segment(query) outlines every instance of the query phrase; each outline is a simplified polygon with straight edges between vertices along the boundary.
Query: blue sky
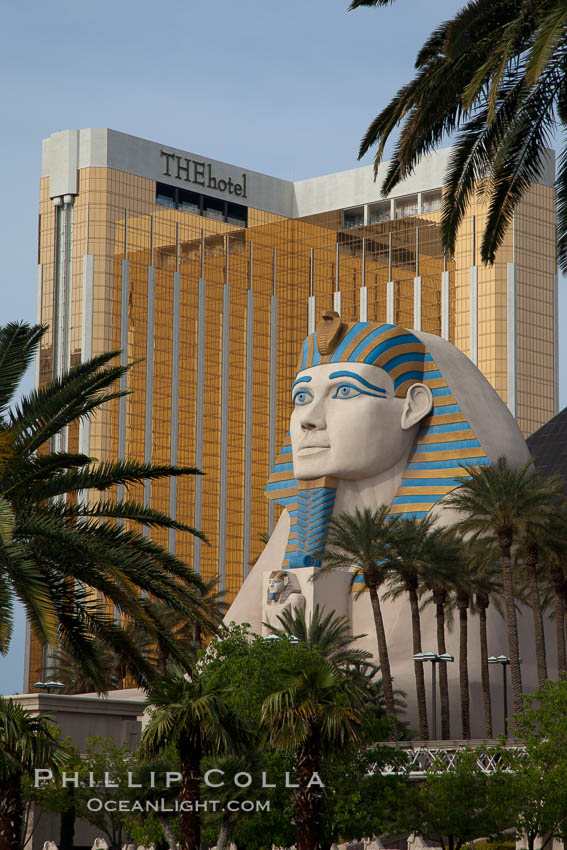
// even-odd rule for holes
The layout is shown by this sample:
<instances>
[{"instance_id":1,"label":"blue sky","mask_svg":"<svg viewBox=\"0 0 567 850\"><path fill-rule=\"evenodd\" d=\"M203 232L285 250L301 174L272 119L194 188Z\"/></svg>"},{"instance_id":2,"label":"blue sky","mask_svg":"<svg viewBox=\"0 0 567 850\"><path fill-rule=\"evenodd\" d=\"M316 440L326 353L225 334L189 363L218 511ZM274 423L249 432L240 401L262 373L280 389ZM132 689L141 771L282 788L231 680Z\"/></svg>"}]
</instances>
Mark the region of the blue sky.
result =
<instances>
[{"instance_id":1,"label":"blue sky","mask_svg":"<svg viewBox=\"0 0 567 850\"><path fill-rule=\"evenodd\" d=\"M0 53L1 76L4 82L0 131L0 236L2 251L0 280L1 320L35 320L37 220L42 138L65 128L108 127L287 179L298 179L355 167L358 141L372 118L411 75L416 52L431 31L464 4L461 0L398 0L394 6L347 13L348 0L289 0L285 3L220 0L206 3L172 0L166 4L134 0L53 0L49 3L27 0L4 6ZM0 659L0 694L22 691L23 620L20 614L9 655Z\"/></svg>"}]
</instances>

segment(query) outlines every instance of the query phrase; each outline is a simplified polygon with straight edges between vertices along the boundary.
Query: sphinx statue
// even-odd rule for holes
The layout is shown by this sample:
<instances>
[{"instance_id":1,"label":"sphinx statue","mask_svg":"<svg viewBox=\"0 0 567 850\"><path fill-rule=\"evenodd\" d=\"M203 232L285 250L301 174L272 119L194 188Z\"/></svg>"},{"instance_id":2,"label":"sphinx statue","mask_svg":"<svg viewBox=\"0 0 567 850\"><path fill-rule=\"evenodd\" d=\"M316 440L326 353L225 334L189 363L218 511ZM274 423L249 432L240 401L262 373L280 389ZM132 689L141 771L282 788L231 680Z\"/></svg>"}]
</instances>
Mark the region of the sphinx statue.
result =
<instances>
[{"instance_id":1,"label":"sphinx statue","mask_svg":"<svg viewBox=\"0 0 567 850\"><path fill-rule=\"evenodd\" d=\"M357 644L377 655L375 631L367 593L356 597L350 590L350 577L339 571L314 580L331 515L388 504L392 514L422 518L429 514L445 527L455 521L455 513L444 506L443 499L466 474L465 465L487 465L504 456L513 467L526 463L530 455L517 423L500 397L469 358L444 339L428 333L387 324L342 321L336 312L326 311L313 334L304 340L291 390L289 431L266 486L266 495L284 508L273 534L226 615L225 622L250 623L254 632L262 633L262 623L275 624L269 582L275 572L293 574L307 616L317 604L349 618L354 634L367 633ZM409 607L401 600L384 604L384 616L395 687L406 691L412 716L413 668ZM492 614L490 652L498 655L507 649L504 620ZM434 616L425 611L422 626L423 651L436 649ZM476 681L472 681L470 698L480 697L480 670ZM456 639L449 634L449 651L457 652Z\"/></svg>"}]
</instances>

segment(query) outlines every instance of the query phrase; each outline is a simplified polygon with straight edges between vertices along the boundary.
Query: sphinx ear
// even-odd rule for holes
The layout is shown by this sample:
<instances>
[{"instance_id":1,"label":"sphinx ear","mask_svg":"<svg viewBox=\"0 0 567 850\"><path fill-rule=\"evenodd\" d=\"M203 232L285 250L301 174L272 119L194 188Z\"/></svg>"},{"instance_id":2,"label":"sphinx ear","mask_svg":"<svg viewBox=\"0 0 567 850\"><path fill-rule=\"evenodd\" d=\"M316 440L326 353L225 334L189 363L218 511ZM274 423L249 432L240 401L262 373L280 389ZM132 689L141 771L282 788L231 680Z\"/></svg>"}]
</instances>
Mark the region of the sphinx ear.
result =
<instances>
[{"instance_id":1,"label":"sphinx ear","mask_svg":"<svg viewBox=\"0 0 567 850\"><path fill-rule=\"evenodd\" d=\"M401 416L401 429L408 430L421 421L424 417L428 415L433 406L433 396L430 388L422 383L415 383L408 389Z\"/></svg>"}]
</instances>

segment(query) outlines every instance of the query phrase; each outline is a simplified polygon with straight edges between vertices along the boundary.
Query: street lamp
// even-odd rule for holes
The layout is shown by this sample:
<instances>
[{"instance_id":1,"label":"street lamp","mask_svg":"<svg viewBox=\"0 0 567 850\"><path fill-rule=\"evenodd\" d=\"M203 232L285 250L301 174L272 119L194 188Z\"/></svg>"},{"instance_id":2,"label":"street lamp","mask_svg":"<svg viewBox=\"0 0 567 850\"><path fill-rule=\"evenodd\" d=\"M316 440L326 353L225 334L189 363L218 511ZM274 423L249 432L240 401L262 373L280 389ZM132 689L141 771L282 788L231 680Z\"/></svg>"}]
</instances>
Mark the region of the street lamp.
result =
<instances>
[{"instance_id":1,"label":"street lamp","mask_svg":"<svg viewBox=\"0 0 567 850\"><path fill-rule=\"evenodd\" d=\"M45 682L38 682L34 683L34 687L46 691L49 695L53 689L56 691L61 690L65 687L64 683L57 681L49 681Z\"/></svg>"},{"instance_id":2,"label":"street lamp","mask_svg":"<svg viewBox=\"0 0 567 850\"><path fill-rule=\"evenodd\" d=\"M507 656L502 655L498 656L492 656L488 657L488 664L499 664L502 666L503 682L503 707L504 729L504 734L507 735L508 731L507 693L507 667L510 663L510 660Z\"/></svg>"},{"instance_id":3,"label":"street lamp","mask_svg":"<svg viewBox=\"0 0 567 850\"><path fill-rule=\"evenodd\" d=\"M428 662L432 662L432 740L436 740L437 721L436 694L436 664L441 663L454 662L454 656L448 653L439 654L434 652L424 652L413 655L413 661L421 663Z\"/></svg>"}]
</instances>

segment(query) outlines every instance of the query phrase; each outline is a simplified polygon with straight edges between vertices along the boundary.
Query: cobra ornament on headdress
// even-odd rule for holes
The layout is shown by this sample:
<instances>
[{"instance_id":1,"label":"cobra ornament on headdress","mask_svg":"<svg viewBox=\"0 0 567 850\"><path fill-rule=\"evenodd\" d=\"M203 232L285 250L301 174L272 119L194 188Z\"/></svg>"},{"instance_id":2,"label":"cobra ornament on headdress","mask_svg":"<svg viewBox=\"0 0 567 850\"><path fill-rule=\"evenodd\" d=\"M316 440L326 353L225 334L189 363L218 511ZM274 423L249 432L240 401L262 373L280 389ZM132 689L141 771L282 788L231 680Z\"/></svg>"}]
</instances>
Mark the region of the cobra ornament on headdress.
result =
<instances>
[{"instance_id":1,"label":"cobra ornament on headdress","mask_svg":"<svg viewBox=\"0 0 567 850\"><path fill-rule=\"evenodd\" d=\"M357 362L376 366L387 372L393 380L395 397L404 397L413 383L425 383L433 394L433 410L422 422L398 491L392 503L390 513L422 518L448 493L458 485L466 474L463 465L489 465L489 460L435 361L422 342L409 330L395 325L364 322L344 323L334 311L326 311L314 334L309 335L304 341L297 366L297 373L319 365L338 362ZM321 487L321 482L298 481L294 478L291 442L289 432L268 481L266 492L267 498L285 506L290 514L291 526L284 567L317 566L321 563L311 554L323 550L337 485Z\"/></svg>"}]
</instances>

